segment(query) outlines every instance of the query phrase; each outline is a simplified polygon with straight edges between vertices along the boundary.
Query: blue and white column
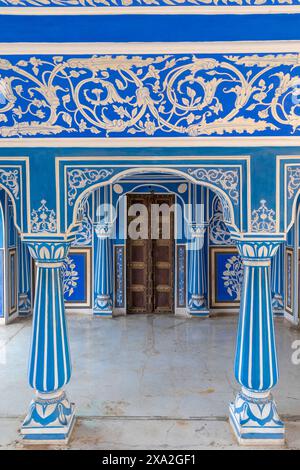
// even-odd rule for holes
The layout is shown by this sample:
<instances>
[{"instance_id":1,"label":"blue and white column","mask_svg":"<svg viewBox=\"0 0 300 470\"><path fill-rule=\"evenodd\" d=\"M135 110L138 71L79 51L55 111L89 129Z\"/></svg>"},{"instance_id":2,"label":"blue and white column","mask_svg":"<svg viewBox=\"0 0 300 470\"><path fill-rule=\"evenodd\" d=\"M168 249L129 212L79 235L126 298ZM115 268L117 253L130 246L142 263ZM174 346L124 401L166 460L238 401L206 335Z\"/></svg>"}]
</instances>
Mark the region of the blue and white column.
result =
<instances>
[{"instance_id":1,"label":"blue and white column","mask_svg":"<svg viewBox=\"0 0 300 470\"><path fill-rule=\"evenodd\" d=\"M279 246L278 242L263 241L259 242L249 241L237 242L237 246L243 261L244 269L244 276L241 300L235 364L235 376L242 388L235 400L230 406L230 422L240 443L244 445L263 444L283 444L285 434L284 425L277 412L277 408L270 391L276 384L278 380L278 370L273 318L270 282L270 269L271 259L275 254Z\"/></svg>"},{"instance_id":2,"label":"blue and white column","mask_svg":"<svg viewBox=\"0 0 300 470\"><path fill-rule=\"evenodd\" d=\"M277 251L277 252L272 259L271 268L271 284L272 300L273 314L275 315L282 316L284 313L284 303L283 299L284 285L284 275L283 277L284 269L284 245L281 243Z\"/></svg>"},{"instance_id":3,"label":"blue and white column","mask_svg":"<svg viewBox=\"0 0 300 470\"><path fill-rule=\"evenodd\" d=\"M188 253L189 257L189 275L188 290L189 294L188 311L190 315L205 317L209 315L207 289L207 259L205 251L206 244L205 239L207 228L206 224L195 224L193 223L189 226L192 239L191 239Z\"/></svg>"},{"instance_id":4,"label":"blue and white column","mask_svg":"<svg viewBox=\"0 0 300 470\"><path fill-rule=\"evenodd\" d=\"M108 316L112 316L113 305L112 298L112 261L111 240L110 238L112 230L112 223L100 223L95 226L96 238L96 252L94 282L95 299L93 311L95 315Z\"/></svg>"},{"instance_id":5,"label":"blue and white column","mask_svg":"<svg viewBox=\"0 0 300 470\"><path fill-rule=\"evenodd\" d=\"M19 316L27 316L31 314L30 283L31 285L30 262L30 257L28 249L25 243L24 243L19 236L18 243L18 262L19 282L18 305Z\"/></svg>"},{"instance_id":6,"label":"blue and white column","mask_svg":"<svg viewBox=\"0 0 300 470\"><path fill-rule=\"evenodd\" d=\"M70 244L66 242L48 242L27 242L31 254L35 260L37 268L31 349L29 365L29 384L35 391L36 396L31 402L29 412L24 421L21 430L24 440L31 442L66 442L70 435L74 422L74 406L68 399L64 389L71 376L71 363L64 304L61 268L66 257Z\"/></svg>"}]
</instances>

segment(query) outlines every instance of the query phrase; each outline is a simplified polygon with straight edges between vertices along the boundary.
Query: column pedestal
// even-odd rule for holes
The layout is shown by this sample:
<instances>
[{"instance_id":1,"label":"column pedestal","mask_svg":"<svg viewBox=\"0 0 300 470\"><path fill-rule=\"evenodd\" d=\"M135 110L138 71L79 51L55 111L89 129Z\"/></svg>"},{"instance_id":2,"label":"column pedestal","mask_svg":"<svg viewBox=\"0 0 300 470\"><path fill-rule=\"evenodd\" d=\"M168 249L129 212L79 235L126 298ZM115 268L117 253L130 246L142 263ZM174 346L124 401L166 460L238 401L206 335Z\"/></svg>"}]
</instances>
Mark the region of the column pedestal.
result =
<instances>
[{"instance_id":1,"label":"column pedestal","mask_svg":"<svg viewBox=\"0 0 300 470\"><path fill-rule=\"evenodd\" d=\"M24 441L33 444L40 443L44 444L48 442L53 444L56 443L67 443L70 437L75 421L74 404L69 401L64 391L57 391L56 393L50 394L46 394L36 393L36 397L31 402L29 411L22 425L21 431Z\"/></svg>"},{"instance_id":2,"label":"column pedestal","mask_svg":"<svg viewBox=\"0 0 300 470\"><path fill-rule=\"evenodd\" d=\"M285 441L285 431L284 424L278 415L276 406L272 394L269 392L262 393L250 391L243 387L241 392L239 392L234 402L230 404L230 423L238 441L242 445L282 445Z\"/></svg>"}]
</instances>

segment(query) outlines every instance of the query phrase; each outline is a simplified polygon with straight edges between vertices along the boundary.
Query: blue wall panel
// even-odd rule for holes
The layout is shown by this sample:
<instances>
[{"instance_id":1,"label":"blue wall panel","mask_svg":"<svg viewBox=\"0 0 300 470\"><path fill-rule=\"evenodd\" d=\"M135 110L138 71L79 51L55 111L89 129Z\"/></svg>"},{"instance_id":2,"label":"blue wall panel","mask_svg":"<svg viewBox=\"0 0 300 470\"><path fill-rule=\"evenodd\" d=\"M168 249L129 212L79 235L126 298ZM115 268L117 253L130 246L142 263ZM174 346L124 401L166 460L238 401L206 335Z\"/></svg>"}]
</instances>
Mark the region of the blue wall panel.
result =
<instances>
[{"instance_id":1,"label":"blue wall panel","mask_svg":"<svg viewBox=\"0 0 300 470\"><path fill-rule=\"evenodd\" d=\"M227 41L250 40L294 40L300 38L299 21L300 15L268 15L264 14L256 15L229 15L212 16L200 15L129 15L121 15L117 17L113 15L106 15L50 16L32 16L24 20L24 16L16 16L4 15L0 16L1 42L123 42L196 41Z\"/></svg>"}]
</instances>

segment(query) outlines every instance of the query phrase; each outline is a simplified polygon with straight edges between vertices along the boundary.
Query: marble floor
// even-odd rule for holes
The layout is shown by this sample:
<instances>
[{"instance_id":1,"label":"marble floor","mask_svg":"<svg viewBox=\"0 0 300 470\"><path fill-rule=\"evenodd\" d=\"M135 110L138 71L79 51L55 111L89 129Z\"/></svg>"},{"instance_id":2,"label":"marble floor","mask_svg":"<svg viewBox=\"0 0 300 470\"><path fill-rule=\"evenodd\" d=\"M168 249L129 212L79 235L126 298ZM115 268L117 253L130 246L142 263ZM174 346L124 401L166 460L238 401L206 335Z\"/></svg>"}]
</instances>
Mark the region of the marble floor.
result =
<instances>
[{"instance_id":1,"label":"marble floor","mask_svg":"<svg viewBox=\"0 0 300 470\"><path fill-rule=\"evenodd\" d=\"M224 448L237 448L236 443L227 422L228 404L234 397L239 388L234 378L233 372L236 326L236 316L223 315L206 319L190 319L161 315L139 315L106 319L84 315L68 315L69 330L73 367L73 377L67 388L69 396L76 404L78 420L71 440L66 448L130 449L147 448L173 449ZM24 448L17 432L32 397L32 391L27 384L27 360L29 349L31 325L31 320L19 320L14 323L0 328L0 449ZM300 330L293 327L283 319L275 319L280 371L280 382L273 392L278 408L287 425L287 448L300 448L300 366L293 365L291 360L293 340L300 339Z\"/></svg>"}]
</instances>

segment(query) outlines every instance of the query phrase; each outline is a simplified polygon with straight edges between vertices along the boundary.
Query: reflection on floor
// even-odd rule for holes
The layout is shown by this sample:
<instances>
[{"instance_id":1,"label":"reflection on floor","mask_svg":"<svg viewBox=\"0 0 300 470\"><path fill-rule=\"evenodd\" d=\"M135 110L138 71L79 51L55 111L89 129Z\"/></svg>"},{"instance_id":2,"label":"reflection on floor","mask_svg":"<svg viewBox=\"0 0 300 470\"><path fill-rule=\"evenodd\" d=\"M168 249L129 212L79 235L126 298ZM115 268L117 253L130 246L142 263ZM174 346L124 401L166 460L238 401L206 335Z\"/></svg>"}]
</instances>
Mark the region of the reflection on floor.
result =
<instances>
[{"instance_id":1,"label":"reflection on floor","mask_svg":"<svg viewBox=\"0 0 300 470\"><path fill-rule=\"evenodd\" d=\"M233 376L233 367L236 327L236 316L224 316L201 320L177 318L170 315L136 315L111 319L104 319L81 315L68 315L73 367L73 376L68 388L69 397L76 403L78 420L69 448L137 449L142 448L189 449L213 447L217 448L236 447L236 443L227 423L228 404L234 397L239 388ZM21 320L0 330L0 448L18 448L22 446L18 434L18 428L27 410L32 394L27 384L27 360L30 337L30 320ZM277 341L281 376L279 385L273 391L281 415L287 422L288 448L300 448L300 366L293 365L291 361L293 340L300 339L300 331L291 327L283 319L276 319Z\"/></svg>"}]
</instances>

